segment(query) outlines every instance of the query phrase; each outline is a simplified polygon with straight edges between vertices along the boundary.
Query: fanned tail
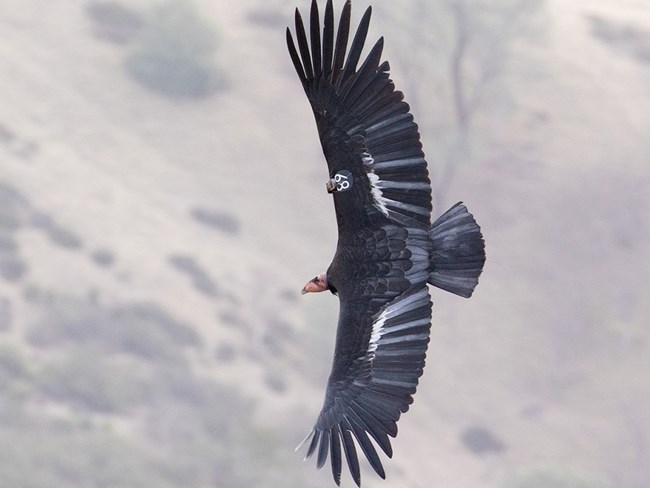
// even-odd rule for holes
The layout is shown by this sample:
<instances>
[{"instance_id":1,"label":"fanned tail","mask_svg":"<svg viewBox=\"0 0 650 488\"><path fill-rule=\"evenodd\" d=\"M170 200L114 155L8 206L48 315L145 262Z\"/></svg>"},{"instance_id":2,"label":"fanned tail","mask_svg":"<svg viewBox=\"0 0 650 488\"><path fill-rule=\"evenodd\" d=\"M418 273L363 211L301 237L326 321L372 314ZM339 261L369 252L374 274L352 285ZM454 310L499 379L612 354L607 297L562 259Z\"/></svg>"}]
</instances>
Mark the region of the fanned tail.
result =
<instances>
[{"instance_id":1,"label":"fanned tail","mask_svg":"<svg viewBox=\"0 0 650 488\"><path fill-rule=\"evenodd\" d=\"M463 297L470 298L477 284L485 262L485 247L483 237L479 226L463 204L459 202L438 218L431 226L429 235L433 243L434 252L428 282L437 287Z\"/></svg>"}]
</instances>

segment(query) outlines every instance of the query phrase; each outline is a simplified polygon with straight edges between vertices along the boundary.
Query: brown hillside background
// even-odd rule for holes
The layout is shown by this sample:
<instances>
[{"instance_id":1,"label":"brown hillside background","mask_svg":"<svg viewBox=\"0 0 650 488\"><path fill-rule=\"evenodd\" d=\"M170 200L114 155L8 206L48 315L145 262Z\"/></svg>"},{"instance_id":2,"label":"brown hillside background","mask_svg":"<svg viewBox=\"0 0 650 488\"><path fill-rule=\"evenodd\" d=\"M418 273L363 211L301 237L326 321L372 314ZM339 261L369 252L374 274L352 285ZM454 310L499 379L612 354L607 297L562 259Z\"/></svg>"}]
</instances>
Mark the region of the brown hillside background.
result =
<instances>
[{"instance_id":1,"label":"brown hillside background","mask_svg":"<svg viewBox=\"0 0 650 488\"><path fill-rule=\"evenodd\" d=\"M329 266L337 238L331 197L325 191L326 170L312 115L286 51L284 32L296 7L307 13L307 0L81 1L22 0L0 3L0 446L0 487L333 487L328 465L320 471L292 450L310 429L321 405L332 354L339 301L329 294L300 297L302 284ZM433 289L434 315L427 365L411 410L402 417L384 482L365 463L361 481L367 488L640 488L650 486L650 5L644 0L412 0L401 2L375 0L369 39L384 36L393 79L405 95L419 124L433 182L436 216L460 199L473 211L485 234L488 259L475 296L468 301ZM369 3L353 0L354 25ZM354 486L345 473L342 486Z\"/></svg>"}]
</instances>

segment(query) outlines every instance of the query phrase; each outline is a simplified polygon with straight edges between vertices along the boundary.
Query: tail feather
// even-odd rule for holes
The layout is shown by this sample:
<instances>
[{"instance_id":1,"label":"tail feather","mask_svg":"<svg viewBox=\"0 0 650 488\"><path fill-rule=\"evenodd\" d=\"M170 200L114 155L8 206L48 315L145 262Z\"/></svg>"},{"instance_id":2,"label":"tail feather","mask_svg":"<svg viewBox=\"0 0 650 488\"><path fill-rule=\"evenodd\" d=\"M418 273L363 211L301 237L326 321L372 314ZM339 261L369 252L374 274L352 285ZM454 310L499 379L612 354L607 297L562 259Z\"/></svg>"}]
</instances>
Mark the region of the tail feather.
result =
<instances>
[{"instance_id":1,"label":"tail feather","mask_svg":"<svg viewBox=\"0 0 650 488\"><path fill-rule=\"evenodd\" d=\"M431 226L429 236L433 243L434 252L428 282L437 287L466 298L471 296L477 284L485 262L485 245L479 226L463 204L459 202L438 218Z\"/></svg>"}]
</instances>

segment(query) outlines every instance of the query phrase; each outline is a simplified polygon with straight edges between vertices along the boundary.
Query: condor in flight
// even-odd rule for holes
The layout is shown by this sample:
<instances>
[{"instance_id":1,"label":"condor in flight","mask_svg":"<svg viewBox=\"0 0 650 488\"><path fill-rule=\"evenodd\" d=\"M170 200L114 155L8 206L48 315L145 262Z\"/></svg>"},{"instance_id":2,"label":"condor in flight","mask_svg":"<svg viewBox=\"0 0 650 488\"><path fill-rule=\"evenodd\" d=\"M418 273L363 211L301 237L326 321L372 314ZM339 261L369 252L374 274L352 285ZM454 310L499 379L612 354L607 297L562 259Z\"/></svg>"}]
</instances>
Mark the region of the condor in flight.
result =
<instances>
[{"instance_id":1,"label":"condor in flight","mask_svg":"<svg viewBox=\"0 0 650 488\"><path fill-rule=\"evenodd\" d=\"M329 290L340 298L340 310L332 370L327 385L324 404L315 425L301 445L308 443L307 458L316 453L319 469L330 456L334 481L340 483L343 453L355 483L360 486L360 469L355 441L379 476L386 477L375 444L389 457L393 456L389 437L396 437L398 417L408 410L424 367L431 322L431 303L428 284L467 298L472 295L485 261L483 236L471 213L459 202L431 224L431 187L418 130L406 102L389 77L389 62L380 62L384 38L380 38L359 65L372 11L367 8L348 50L351 9L350 1L345 2L335 37L333 6L330 0L326 4L322 37L317 2L312 0L308 38L298 9L295 14L296 45L288 28L286 34L290 56L312 108L329 173L326 189L333 197L339 235L336 252L329 269L306 284L302 293Z\"/></svg>"}]
</instances>

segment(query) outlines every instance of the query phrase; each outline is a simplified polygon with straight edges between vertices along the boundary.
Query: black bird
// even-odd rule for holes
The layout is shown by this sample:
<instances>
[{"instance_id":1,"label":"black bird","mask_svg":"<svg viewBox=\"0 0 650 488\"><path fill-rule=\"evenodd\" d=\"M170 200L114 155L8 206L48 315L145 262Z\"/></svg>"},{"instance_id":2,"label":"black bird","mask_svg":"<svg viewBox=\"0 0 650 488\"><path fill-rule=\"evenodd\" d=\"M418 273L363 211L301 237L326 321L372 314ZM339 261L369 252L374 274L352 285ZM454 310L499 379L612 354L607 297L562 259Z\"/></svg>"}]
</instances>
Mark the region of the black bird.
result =
<instances>
[{"instance_id":1,"label":"black bird","mask_svg":"<svg viewBox=\"0 0 650 488\"><path fill-rule=\"evenodd\" d=\"M296 46L289 28L286 33L289 53L312 108L330 176L326 188L333 196L339 236L335 255L329 269L306 284L302 293L329 290L340 298L340 310L333 363L322 410L315 425L301 446L308 442L307 458L316 453L319 469L330 456L334 481L340 483L343 452L355 483L360 486L360 469L354 438L379 477L386 476L372 439L389 458L393 455L389 438L397 435L397 419L409 408L425 363L431 320L430 284L463 297L471 297L485 262L484 242L478 225L462 203L458 203L431 224L431 186L417 126L402 95L389 78L389 62L381 62L383 38L379 39L358 68L369 24L372 8L367 8L348 51L351 5L349 0L343 6L336 37L332 1L326 3L322 36L317 1L311 1L309 41L298 9L295 14Z\"/></svg>"}]
</instances>

